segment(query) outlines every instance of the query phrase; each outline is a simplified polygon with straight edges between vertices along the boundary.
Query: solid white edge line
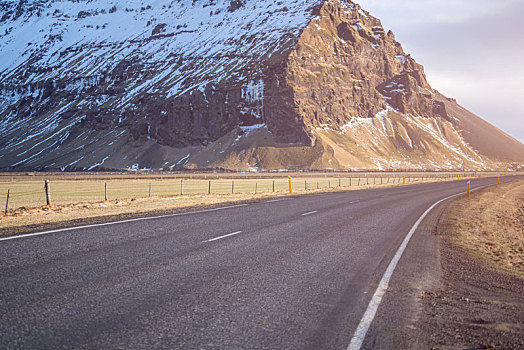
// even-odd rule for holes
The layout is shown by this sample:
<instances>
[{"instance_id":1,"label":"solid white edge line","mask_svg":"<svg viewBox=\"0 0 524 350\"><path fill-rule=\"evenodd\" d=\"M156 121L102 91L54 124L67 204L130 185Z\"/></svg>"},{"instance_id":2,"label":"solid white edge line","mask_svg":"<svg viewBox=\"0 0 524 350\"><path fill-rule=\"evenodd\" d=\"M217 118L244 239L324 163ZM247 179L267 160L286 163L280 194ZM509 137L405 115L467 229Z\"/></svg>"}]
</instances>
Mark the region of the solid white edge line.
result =
<instances>
[{"instance_id":1,"label":"solid white edge line","mask_svg":"<svg viewBox=\"0 0 524 350\"><path fill-rule=\"evenodd\" d=\"M100 227L113 225L132 222L150 220L155 219L172 217L179 216L202 213L215 211L228 209L245 206L248 204L240 204L236 205L223 207L218 208L195 211L183 213L179 213L156 216L139 218L129 219L124 220L105 223L86 225L52 230L39 232L15 236L0 238L0 241L4 241L17 239L30 237L44 235L54 233L70 231L88 228L96 227Z\"/></svg>"},{"instance_id":2,"label":"solid white edge line","mask_svg":"<svg viewBox=\"0 0 524 350\"><path fill-rule=\"evenodd\" d=\"M229 234L214 238L213 238L202 242L205 243L212 242L218 240L235 235L242 233L242 231L238 231Z\"/></svg>"},{"instance_id":3,"label":"solid white edge line","mask_svg":"<svg viewBox=\"0 0 524 350\"><path fill-rule=\"evenodd\" d=\"M313 214L318 213L318 211L313 211L309 212L301 214L303 216L307 216Z\"/></svg>"},{"instance_id":4,"label":"solid white edge line","mask_svg":"<svg viewBox=\"0 0 524 350\"><path fill-rule=\"evenodd\" d=\"M388 285L393 273L411 238L424 218L428 215L431 210L441 203L449 199L466 194L463 192L447 197L438 201L424 212L411 229L405 238L391 261L382 278L355 332L347 349L350 350L360 350L368 330L375 316L382 299L387 290ZM476 191L492 185L486 185L470 191Z\"/></svg>"}]
</instances>

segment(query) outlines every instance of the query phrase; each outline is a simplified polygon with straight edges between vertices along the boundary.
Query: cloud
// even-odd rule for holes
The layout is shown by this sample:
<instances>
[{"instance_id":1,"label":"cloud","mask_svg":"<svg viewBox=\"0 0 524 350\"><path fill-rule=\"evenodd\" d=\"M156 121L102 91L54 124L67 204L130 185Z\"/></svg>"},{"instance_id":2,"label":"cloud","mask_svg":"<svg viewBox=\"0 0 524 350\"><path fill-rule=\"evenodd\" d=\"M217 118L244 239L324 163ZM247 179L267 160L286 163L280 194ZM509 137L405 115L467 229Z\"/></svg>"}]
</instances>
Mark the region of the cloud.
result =
<instances>
[{"instance_id":1,"label":"cloud","mask_svg":"<svg viewBox=\"0 0 524 350\"><path fill-rule=\"evenodd\" d=\"M522 101L524 94L524 70L521 62L524 55L524 22L521 17L524 12L524 3L520 0L389 0L360 0L361 6L382 20L385 27L394 31L397 38L414 58L425 66L428 80L432 86L448 96L457 98L461 104L518 139L524 140L524 105Z\"/></svg>"},{"instance_id":2,"label":"cloud","mask_svg":"<svg viewBox=\"0 0 524 350\"><path fill-rule=\"evenodd\" d=\"M358 3L362 5L365 9L372 11L374 15L385 19L385 22L397 25L407 22L412 23L459 23L467 20L505 11L512 6L522 1L518 0L499 0L495 1L491 0L391 0L387 1L381 0L359 0Z\"/></svg>"}]
</instances>

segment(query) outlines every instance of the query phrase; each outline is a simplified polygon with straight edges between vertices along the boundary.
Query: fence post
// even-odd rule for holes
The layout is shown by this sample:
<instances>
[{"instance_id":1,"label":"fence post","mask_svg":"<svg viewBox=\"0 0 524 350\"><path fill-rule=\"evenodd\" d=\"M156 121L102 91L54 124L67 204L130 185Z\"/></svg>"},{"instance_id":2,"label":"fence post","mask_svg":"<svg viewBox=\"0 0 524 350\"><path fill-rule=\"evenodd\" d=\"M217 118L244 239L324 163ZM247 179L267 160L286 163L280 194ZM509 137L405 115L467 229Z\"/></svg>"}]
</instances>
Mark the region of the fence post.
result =
<instances>
[{"instance_id":1,"label":"fence post","mask_svg":"<svg viewBox=\"0 0 524 350\"><path fill-rule=\"evenodd\" d=\"M180 194L182 197L183 193L183 179L181 179L180 182Z\"/></svg>"},{"instance_id":2,"label":"fence post","mask_svg":"<svg viewBox=\"0 0 524 350\"><path fill-rule=\"evenodd\" d=\"M338 187L341 187L341 180L339 176L339 183Z\"/></svg>"},{"instance_id":3,"label":"fence post","mask_svg":"<svg viewBox=\"0 0 524 350\"><path fill-rule=\"evenodd\" d=\"M232 194L234 194L234 180L232 180Z\"/></svg>"},{"instance_id":4,"label":"fence post","mask_svg":"<svg viewBox=\"0 0 524 350\"><path fill-rule=\"evenodd\" d=\"M106 202L107 200L107 181L104 185L104 196Z\"/></svg>"},{"instance_id":5,"label":"fence post","mask_svg":"<svg viewBox=\"0 0 524 350\"><path fill-rule=\"evenodd\" d=\"M360 186L360 178L359 176L357 186Z\"/></svg>"},{"instance_id":6,"label":"fence post","mask_svg":"<svg viewBox=\"0 0 524 350\"><path fill-rule=\"evenodd\" d=\"M149 185L149 197L151 197L151 182Z\"/></svg>"},{"instance_id":7,"label":"fence post","mask_svg":"<svg viewBox=\"0 0 524 350\"><path fill-rule=\"evenodd\" d=\"M274 179L272 184L273 194L275 191L275 181Z\"/></svg>"},{"instance_id":8,"label":"fence post","mask_svg":"<svg viewBox=\"0 0 524 350\"><path fill-rule=\"evenodd\" d=\"M331 188L330 181L329 179L328 182L328 188Z\"/></svg>"},{"instance_id":9,"label":"fence post","mask_svg":"<svg viewBox=\"0 0 524 350\"><path fill-rule=\"evenodd\" d=\"M257 194L258 186L258 182L256 182L255 185L255 196Z\"/></svg>"},{"instance_id":10,"label":"fence post","mask_svg":"<svg viewBox=\"0 0 524 350\"><path fill-rule=\"evenodd\" d=\"M7 192L6 203L5 210L5 214L7 214L8 210L9 199L10 195L10 190L9 188Z\"/></svg>"},{"instance_id":11,"label":"fence post","mask_svg":"<svg viewBox=\"0 0 524 350\"><path fill-rule=\"evenodd\" d=\"M212 194L211 193L211 180L209 180L208 185L208 195Z\"/></svg>"},{"instance_id":12,"label":"fence post","mask_svg":"<svg viewBox=\"0 0 524 350\"><path fill-rule=\"evenodd\" d=\"M47 180L45 180L45 185L44 187L45 189L46 205L50 205L51 203L51 199L50 190L49 181Z\"/></svg>"},{"instance_id":13,"label":"fence post","mask_svg":"<svg viewBox=\"0 0 524 350\"><path fill-rule=\"evenodd\" d=\"M308 187L307 189L307 178L305 181L305 189L307 192Z\"/></svg>"}]
</instances>

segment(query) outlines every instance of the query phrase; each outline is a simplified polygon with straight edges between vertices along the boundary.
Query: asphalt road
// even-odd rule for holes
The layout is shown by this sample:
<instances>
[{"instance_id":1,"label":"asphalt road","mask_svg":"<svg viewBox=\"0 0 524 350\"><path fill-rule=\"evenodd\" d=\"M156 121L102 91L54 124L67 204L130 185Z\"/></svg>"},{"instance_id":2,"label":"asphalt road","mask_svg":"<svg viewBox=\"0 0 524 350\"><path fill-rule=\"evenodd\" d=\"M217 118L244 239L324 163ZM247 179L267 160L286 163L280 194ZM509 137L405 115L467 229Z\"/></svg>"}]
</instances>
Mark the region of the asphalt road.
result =
<instances>
[{"instance_id":1,"label":"asphalt road","mask_svg":"<svg viewBox=\"0 0 524 350\"><path fill-rule=\"evenodd\" d=\"M238 206L223 209L58 232L43 235L0 241L0 349L106 348L257 349L346 349L383 274L407 233L423 213L438 200L465 190L465 180L445 183L423 184L384 189L310 195ZM389 338L405 309L391 301L383 313L380 307L363 347L377 347L377 341ZM425 262L425 256L412 250L424 247L424 237L416 232L406 251L401 263L412 267ZM495 178L473 180L472 188L497 183ZM391 282L417 277L400 275L396 270ZM384 348L401 346L394 338Z\"/></svg>"}]
</instances>

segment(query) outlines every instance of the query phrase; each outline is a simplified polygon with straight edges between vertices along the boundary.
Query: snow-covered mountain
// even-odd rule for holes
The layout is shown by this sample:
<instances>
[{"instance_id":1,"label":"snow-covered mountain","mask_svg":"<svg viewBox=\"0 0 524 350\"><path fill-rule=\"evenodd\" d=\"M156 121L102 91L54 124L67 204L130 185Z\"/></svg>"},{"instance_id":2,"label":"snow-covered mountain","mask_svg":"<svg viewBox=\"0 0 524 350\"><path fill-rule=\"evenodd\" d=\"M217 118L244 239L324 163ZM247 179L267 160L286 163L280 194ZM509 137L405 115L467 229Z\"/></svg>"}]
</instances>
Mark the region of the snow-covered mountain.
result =
<instances>
[{"instance_id":1,"label":"snow-covered mountain","mask_svg":"<svg viewBox=\"0 0 524 350\"><path fill-rule=\"evenodd\" d=\"M391 32L386 33L378 20L349 0L184 0L128 1L92 0L88 1L51 0L47 1L0 1L0 169L21 169L209 168L254 169L309 168L371 169L402 168L490 168L524 163L524 146L432 89L426 80L422 67L406 54Z\"/></svg>"}]
</instances>

